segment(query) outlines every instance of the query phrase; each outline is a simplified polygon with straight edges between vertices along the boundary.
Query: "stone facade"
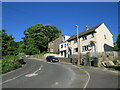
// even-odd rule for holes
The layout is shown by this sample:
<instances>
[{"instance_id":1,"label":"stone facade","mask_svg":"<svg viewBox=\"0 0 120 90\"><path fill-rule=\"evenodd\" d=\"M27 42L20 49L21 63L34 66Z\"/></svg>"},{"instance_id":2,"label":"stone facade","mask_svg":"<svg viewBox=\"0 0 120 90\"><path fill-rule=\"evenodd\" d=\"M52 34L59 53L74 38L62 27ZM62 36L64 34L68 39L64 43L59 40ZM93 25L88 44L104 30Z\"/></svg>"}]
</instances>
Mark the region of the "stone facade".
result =
<instances>
[{"instance_id":1,"label":"stone facade","mask_svg":"<svg viewBox=\"0 0 120 90\"><path fill-rule=\"evenodd\" d=\"M48 42L48 50L46 51L51 52L59 52L59 45L62 41L62 35L60 35L60 37L56 39L55 40L50 42L49 44Z\"/></svg>"}]
</instances>

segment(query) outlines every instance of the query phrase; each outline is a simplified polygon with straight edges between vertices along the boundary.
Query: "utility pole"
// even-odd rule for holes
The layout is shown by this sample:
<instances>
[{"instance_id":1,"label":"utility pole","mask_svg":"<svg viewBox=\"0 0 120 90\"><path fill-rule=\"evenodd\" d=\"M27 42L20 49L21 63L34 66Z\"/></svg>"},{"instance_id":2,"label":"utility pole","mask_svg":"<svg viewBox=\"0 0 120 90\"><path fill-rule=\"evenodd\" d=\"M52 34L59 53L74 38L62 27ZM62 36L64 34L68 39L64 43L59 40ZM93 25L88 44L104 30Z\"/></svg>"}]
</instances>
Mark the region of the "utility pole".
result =
<instances>
[{"instance_id":1,"label":"utility pole","mask_svg":"<svg viewBox=\"0 0 120 90\"><path fill-rule=\"evenodd\" d=\"M78 52L78 60L77 64L80 65L81 61L80 58L81 60L80 53L80 42L78 34L78 25L75 25L75 26L77 30L77 40Z\"/></svg>"}]
</instances>

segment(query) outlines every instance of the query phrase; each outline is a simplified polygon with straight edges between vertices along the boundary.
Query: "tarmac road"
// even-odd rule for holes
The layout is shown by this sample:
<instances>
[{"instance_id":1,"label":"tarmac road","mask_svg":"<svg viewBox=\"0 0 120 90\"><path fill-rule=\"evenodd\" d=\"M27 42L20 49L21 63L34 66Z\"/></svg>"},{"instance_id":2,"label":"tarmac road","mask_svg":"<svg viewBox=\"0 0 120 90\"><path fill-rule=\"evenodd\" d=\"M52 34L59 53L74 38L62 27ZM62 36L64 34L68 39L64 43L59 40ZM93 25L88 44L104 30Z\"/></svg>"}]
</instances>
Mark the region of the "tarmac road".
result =
<instances>
[{"instance_id":1,"label":"tarmac road","mask_svg":"<svg viewBox=\"0 0 120 90\"><path fill-rule=\"evenodd\" d=\"M60 63L61 62L56 63L52 63L44 62L39 60L33 59L26 59L26 65L22 68L12 72L5 75L3 75L2 80L2 87L5 88L84 88L88 79L88 77L86 73L78 68L77 68L70 64Z\"/></svg>"},{"instance_id":2,"label":"tarmac road","mask_svg":"<svg viewBox=\"0 0 120 90\"><path fill-rule=\"evenodd\" d=\"M6 74L2 76L2 82L0 85L4 88L118 88L119 85L118 81L119 77L118 76L118 72L114 71L111 71L103 69L86 67L79 67L79 68L74 65L66 63L61 62L55 63L50 63L43 60L33 59L28 59L30 58L26 59L25 58L26 64L26 65L21 68ZM115 90L117 89L113 89Z\"/></svg>"}]
</instances>

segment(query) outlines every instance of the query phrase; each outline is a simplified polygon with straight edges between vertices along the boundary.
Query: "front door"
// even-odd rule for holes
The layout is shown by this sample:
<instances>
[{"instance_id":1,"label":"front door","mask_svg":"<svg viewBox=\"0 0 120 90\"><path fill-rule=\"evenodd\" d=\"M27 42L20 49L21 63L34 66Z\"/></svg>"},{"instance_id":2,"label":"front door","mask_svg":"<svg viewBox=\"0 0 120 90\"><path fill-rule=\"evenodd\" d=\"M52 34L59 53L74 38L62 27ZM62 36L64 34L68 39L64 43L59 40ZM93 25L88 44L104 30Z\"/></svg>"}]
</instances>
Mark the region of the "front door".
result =
<instances>
[{"instance_id":1,"label":"front door","mask_svg":"<svg viewBox=\"0 0 120 90\"><path fill-rule=\"evenodd\" d=\"M64 52L64 57L66 57L66 49Z\"/></svg>"}]
</instances>

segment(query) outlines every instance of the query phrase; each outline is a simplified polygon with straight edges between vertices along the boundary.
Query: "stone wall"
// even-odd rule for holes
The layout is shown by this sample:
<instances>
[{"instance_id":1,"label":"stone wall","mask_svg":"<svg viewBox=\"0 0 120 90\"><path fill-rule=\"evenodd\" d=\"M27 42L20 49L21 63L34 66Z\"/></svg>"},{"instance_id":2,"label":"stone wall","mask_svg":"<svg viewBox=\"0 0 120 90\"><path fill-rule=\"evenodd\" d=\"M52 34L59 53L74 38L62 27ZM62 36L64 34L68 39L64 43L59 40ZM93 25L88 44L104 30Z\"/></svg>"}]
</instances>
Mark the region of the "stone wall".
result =
<instances>
[{"instance_id":1,"label":"stone wall","mask_svg":"<svg viewBox=\"0 0 120 90\"><path fill-rule=\"evenodd\" d=\"M116 65L120 65L120 51L109 51L105 52L101 52L93 53L89 53L90 60L91 58L92 57L96 57L98 61L98 66L107 66Z\"/></svg>"},{"instance_id":2,"label":"stone wall","mask_svg":"<svg viewBox=\"0 0 120 90\"><path fill-rule=\"evenodd\" d=\"M83 66L84 65L97 66L101 67L99 66L107 66L116 65L120 65L120 52L114 51L110 51L112 52L107 52L97 53L93 53L81 54L81 58ZM78 56L76 55L72 55L68 57L70 58L64 58L60 57L59 58L57 54L47 54L43 55L32 55L28 57L33 58L44 59L47 57L45 56L50 56L51 55L56 57L62 62L66 62L74 64L77 64L78 58Z\"/></svg>"},{"instance_id":3,"label":"stone wall","mask_svg":"<svg viewBox=\"0 0 120 90\"><path fill-rule=\"evenodd\" d=\"M62 62L72 63L73 64L77 64L78 59L76 58L64 58L58 57L59 61Z\"/></svg>"},{"instance_id":4,"label":"stone wall","mask_svg":"<svg viewBox=\"0 0 120 90\"><path fill-rule=\"evenodd\" d=\"M81 54L81 63L84 65L97 66L101 67L102 66L107 66L116 65L120 65L120 50L119 52L117 51L108 51L106 52L99 52L93 53ZM78 58L78 55L71 55L68 57L73 59L71 60L73 60Z\"/></svg>"},{"instance_id":5,"label":"stone wall","mask_svg":"<svg viewBox=\"0 0 120 90\"><path fill-rule=\"evenodd\" d=\"M120 58L120 51L109 51L107 52L100 52L94 53L90 53L90 56L94 56L99 58L100 57L102 56L103 58L110 57L111 59L116 58Z\"/></svg>"},{"instance_id":6,"label":"stone wall","mask_svg":"<svg viewBox=\"0 0 120 90\"><path fill-rule=\"evenodd\" d=\"M41 59L45 59L44 55L40 54L42 55L32 55L28 57L30 58L36 58Z\"/></svg>"}]
</instances>

